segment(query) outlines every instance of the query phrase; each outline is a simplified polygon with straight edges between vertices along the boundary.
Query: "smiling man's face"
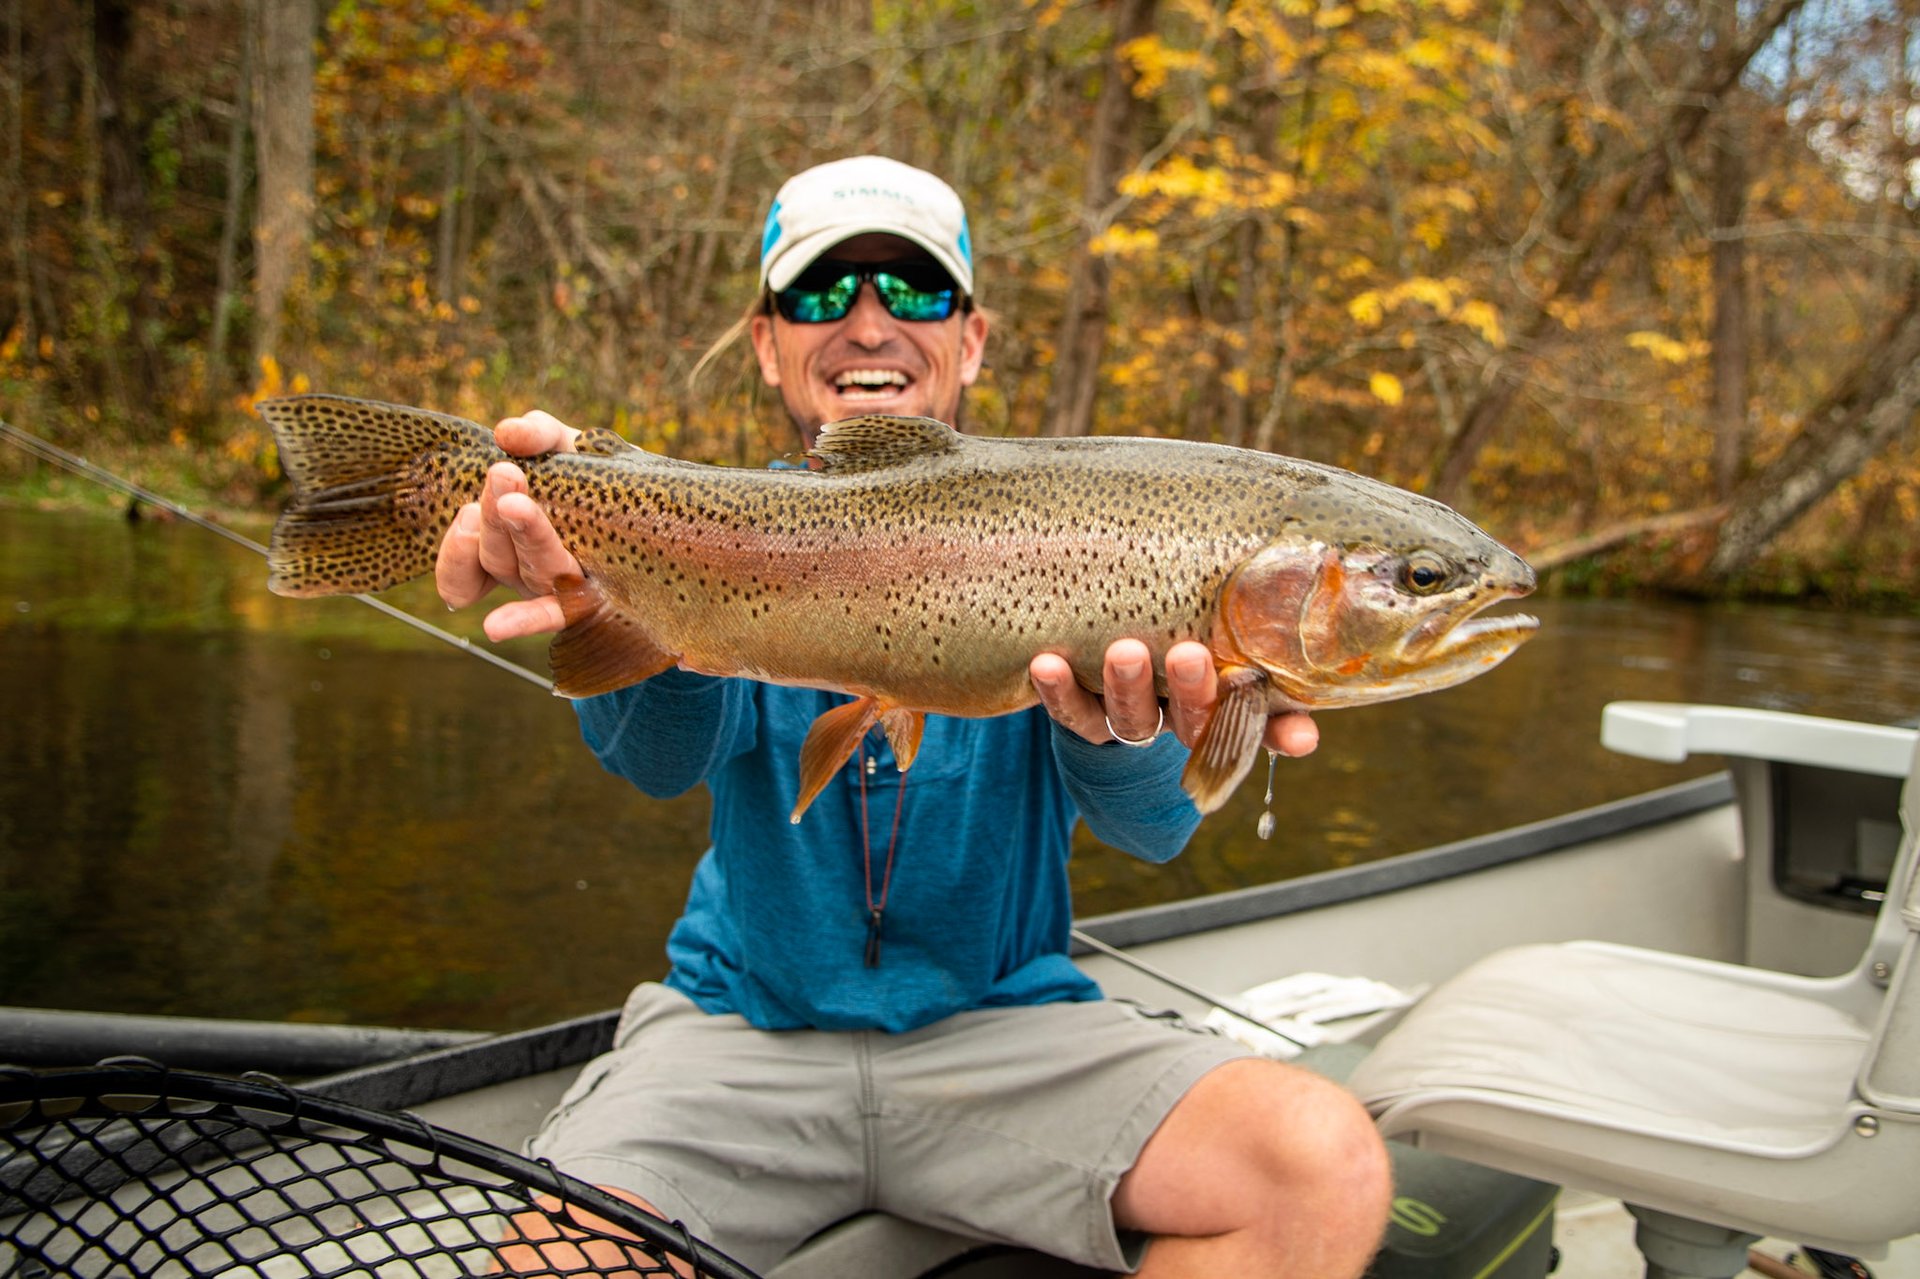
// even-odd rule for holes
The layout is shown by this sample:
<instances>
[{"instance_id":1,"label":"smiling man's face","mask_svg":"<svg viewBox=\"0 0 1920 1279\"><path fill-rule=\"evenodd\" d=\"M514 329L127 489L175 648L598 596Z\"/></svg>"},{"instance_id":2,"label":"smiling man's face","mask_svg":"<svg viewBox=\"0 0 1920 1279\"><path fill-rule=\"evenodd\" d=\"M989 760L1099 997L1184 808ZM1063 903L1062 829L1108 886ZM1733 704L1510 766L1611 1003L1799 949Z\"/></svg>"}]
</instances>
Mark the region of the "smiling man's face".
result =
<instances>
[{"instance_id":1,"label":"smiling man's face","mask_svg":"<svg viewBox=\"0 0 1920 1279\"><path fill-rule=\"evenodd\" d=\"M956 422L962 391L976 380L981 369L988 323L977 309L959 309L942 321L901 321L889 314L871 282L863 282L848 314L840 320L814 324L793 323L776 313L755 316L750 331L765 382L778 389L808 448L823 424L862 414L918 415ZM833 247L825 256L848 262L932 261L925 251L898 236L876 234L856 236Z\"/></svg>"}]
</instances>

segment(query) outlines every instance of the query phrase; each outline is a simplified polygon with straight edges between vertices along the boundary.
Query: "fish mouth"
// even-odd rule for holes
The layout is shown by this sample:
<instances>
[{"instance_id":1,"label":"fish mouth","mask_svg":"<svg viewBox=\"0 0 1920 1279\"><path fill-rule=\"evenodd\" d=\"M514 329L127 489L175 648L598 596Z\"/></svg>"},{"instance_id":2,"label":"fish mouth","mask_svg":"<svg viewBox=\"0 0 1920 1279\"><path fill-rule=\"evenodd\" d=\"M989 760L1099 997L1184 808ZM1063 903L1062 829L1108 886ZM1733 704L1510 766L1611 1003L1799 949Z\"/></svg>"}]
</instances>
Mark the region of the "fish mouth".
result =
<instances>
[{"instance_id":1,"label":"fish mouth","mask_svg":"<svg viewBox=\"0 0 1920 1279\"><path fill-rule=\"evenodd\" d=\"M1491 616L1475 615L1429 635L1417 630L1402 649L1402 664L1407 671L1430 681L1465 679L1504 660L1539 629L1539 619L1529 614L1516 613Z\"/></svg>"},{"instance_id":2,"label":"fish mouth","mask_svg":"<svg viewBox=\"0 0 1920 1279\"><path fill-rule=\"evenodd\" d=\"M1488 644L1522 642L1540 627L1539 619L1529 614L1520 613L1494 616L1476 616L1459 622L1443 636L1439 648L1442 653L1464 647L1483 647Z\"/></svg>"}]
</instances>

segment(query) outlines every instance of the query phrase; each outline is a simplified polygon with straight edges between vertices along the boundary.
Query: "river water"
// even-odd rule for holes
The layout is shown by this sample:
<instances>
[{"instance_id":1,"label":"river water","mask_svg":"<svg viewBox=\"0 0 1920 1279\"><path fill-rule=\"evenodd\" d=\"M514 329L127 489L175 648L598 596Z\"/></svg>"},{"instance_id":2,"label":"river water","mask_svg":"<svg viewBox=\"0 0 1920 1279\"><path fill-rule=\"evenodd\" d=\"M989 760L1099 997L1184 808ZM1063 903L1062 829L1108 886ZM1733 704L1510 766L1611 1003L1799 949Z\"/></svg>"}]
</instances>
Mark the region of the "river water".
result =
<instances>
[{"instance_id":1,"label":"river water","mask_svg":"<svg viewBox=\"0 0 1920 1279\"><path fill-rule=\"evenodd\" d=\"M178 1014L506 1030L615 1005L634 982L663 972L662 947L705 839L705 793L658 803L597 770L564 701L346 600L288 601L267 594L259 558L192 526L0 509L0 1004ZM1140 865L1081 834L1073 879L1082 916L1235 888L1414 850L1616 798L1711 770L1711 760L1674 767L1610 756L1596 742L1601 706L1613 699L1701 700L1895 723L1920 713L1920 619L1773 607L1550 599L1530 602L1543 631L1505 666L1463 687L1395 704L1326 714L1319 753L1280 765L1274 838L1256 838L1262 786L1257 774L1169 866ZM423 617L477 637L476 618L453 618L418 584L391 596ZM505 649L514 660L544 671L542 644Z\"/></svg>"}]
</instances>

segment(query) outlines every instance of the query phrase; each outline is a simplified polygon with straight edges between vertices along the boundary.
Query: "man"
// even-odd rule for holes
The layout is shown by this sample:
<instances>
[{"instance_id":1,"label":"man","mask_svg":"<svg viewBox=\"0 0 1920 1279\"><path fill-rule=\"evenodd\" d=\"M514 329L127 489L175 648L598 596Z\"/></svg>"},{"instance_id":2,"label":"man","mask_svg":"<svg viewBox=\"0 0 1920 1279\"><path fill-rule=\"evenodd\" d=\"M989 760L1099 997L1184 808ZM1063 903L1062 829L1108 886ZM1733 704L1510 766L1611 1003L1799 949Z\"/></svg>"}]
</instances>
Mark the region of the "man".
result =
<instances>
[{"instance_id":1,"label":"man","mask_svg":"<svg viewBox=\"0 0 1920 1279\"><path fill-rule=\"evenodd\" d=\"M1043 707L985 721L931 717L913 769L901 774L882 735L873 733L797 827L786 820L800 738L839 695L670 671L633 688L576 704L585 737L604 765L657 795L710 786L713 838L668 945L672 973L629 998L613 1051L587 1067L533 1145L561 1167L678 1219L752 1267L766 1268L833 1221L869 1208L1140 1275L1358 1275L1377 1246L1390 1196L1385 1151L1361 1107L1339 1088L1295 1067L1246 1056L1229 1042L1109 1001L1067 960L1069 833L1077 816L1107 842L1150 861L1176 856L1199 820L1177 779L1216 690L1211 657L1196 643L1169 651L1164 717L1146 645L1125 638L1104 655L1104 701L1078 686L1063 658L1039 653L1029 670ZM867 412L959 419L962 394L981 371L989 321L975 305L972 253L960 199L935 176L879 157L855 157L803 172L781 188L766 222L759 303L747 325L760 368L809 446L824 423ZM501 583L528 596L489 614L494 639L560 629L564 619L547 586L575 563L506 463L446 536L436 575L444 599L459 608ZM518 456L570 446L574 432L546 413L502 421L500 443ZM1290 755L1314 748L1313 722L1295 714L1269 723L1267 744Z\"/></svg>"}]
</instances>

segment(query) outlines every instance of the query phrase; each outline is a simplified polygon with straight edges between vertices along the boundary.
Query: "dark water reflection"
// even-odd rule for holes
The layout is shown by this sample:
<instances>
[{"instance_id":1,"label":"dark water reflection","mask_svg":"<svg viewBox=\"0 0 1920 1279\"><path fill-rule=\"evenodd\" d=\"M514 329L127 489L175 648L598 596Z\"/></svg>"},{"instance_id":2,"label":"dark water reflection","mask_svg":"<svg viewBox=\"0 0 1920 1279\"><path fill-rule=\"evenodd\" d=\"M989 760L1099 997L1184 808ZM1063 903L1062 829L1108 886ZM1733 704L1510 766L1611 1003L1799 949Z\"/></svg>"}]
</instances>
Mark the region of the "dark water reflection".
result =
<instances>
[{"instance_id":1,"label":"dark water reflection","mask_svg":"<svg viewBox=\"0 0 1920 1279\"><path fill-rule=\"evenodd\" d=\"M634 981L662 971L661 948L705 836L705 795L655 803L599 771L580 744L565 704L347 601L288 602L266 594L261 561L194 528L0 509L0 992L0 1003L258 1018L509 1028L613 1005ZM1778 609L1547 600L1543 633L1506 667L1460 690L1326 717L1321 752L1280 766L1275 839L1254 838L1262 788L1254 779L1171 866L1145 867L1086 840L1075 871L1082 914L1192 896L1393 854L1598 802L1700 772L1611 757L1597 747L1599 707L1616 698L1713 700L1891 722L1920 712L1916 620ZM404 597L421 616L448 621L425 590ZM510 654L543 669L539 645Z\"/></svg>"}]
</instances>

